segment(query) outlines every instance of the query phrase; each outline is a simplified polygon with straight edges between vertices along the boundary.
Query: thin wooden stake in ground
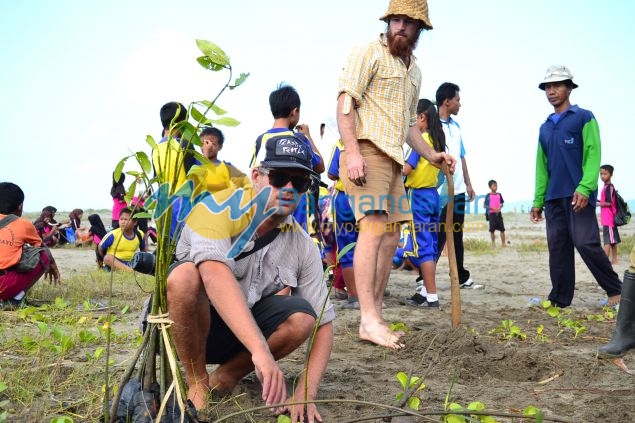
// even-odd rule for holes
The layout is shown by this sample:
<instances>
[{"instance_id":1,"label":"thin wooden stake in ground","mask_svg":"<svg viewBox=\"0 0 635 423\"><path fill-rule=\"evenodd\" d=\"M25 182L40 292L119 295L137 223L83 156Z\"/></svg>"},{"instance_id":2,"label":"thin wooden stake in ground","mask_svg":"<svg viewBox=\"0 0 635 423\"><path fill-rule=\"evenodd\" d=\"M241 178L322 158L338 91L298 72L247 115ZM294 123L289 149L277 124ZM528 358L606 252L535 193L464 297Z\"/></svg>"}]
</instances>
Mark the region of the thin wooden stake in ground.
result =
<instances>
[{"instance_id":1,"label":"thin wooden stake in ground","mask_svg":"<svg viewBox=\"0 0 635 423\"><path fill-rule=\"evenodd\" d=\"M461 322L461 310L460 289L459 284L454 241L453 237L454 233L453 217L454 211L454 191L453 178L448 168L447 163L444 162L441 168L445 176L448 186L448 200L445 225L447 252L449 263L451 282L451 322L452 328L457 328Z\"/></svg>"}]
</instances>

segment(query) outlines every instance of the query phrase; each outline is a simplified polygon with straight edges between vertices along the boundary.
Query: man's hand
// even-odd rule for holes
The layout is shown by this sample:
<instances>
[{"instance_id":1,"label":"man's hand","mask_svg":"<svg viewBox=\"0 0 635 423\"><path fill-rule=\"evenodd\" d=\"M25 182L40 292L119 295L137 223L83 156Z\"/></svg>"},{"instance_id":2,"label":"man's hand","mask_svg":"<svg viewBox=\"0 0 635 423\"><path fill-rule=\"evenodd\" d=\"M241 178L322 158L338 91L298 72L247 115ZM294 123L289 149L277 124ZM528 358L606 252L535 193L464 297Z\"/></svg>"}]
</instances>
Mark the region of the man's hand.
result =
<instances>
[{"instance_id":1,"label":"man's hand","mask_svg":"<svg viewBox=\"0 0 635 423\"><path fill-rule=\"evenodd\" d=\"M289 413L292 423L304 422L308 423L323 422L322 417L319 412L316 405L313 402L308 404L303 404L289 405L279 410L280 414L287 412ZM290 403L302 400L303 395L301 396L291 396L284 402ZM305 413L307 418L305 420Z\"/></svg>"},{"instance_id":2,"label":"man's hand","mask_svg":"<svg viewBox=\"0 0 635 423\"><path fill-rule=\"evenodd\" d=\"M286 388L284 376L273 357L270 353L260 355L256 354L252 355L252 361L254 364L256 374L262 385L262 398L267 406L282 403L286 397Z\"/></svg>"},{"instance_id":3,"label":"man's hand","mask_svg":"<svg viewBox=\"0 0 635 423\"><path fill-rule=\"evenodd\" d=\"M447 163L449 170L450 174L454 174L456 163L457 165L457 160L452 156L446 153L439 153L437 152L434 157L432 161L433 162L440 165L445 161Z\"/></svg>"},{"instance_id":4,"label":"man's hand","mask_svg":"<svg viewBox=\"0 0 635 423\"><path fill-rule=\"evenodd\" d=\"M51 262L45 276L49 281L49 283L53 283L57 285L61 284L61 280L59 271L55 262Z\"/></svg>"},{"instance_id":5,"label":"man's hand","mask_svg":"<svg viewBox=\"0 0 635 423\"><path fill-rule=\"evenodd\" d=\"M470 202L474 200L475 196L475 192L473 189L471 184L468 184L467 187L467 194Z\"/></svg>"},{"instance_id":6,"label":"man's hand","mask_svg":"<svg viewBox=\"0 0 635 423\"><path fill-rule=\"evenodd\" d=\"M587 206L588 202L588 197L585 196L577 191L575 191L573 195L572 201L571 205L573 206L573 210L574 212L578 212L582 210Z\"/></svg>"},{"instance_id":7,"label":"man's hand","mask_svg":"<svg viewBox=\"0 0 635 423\"><path fill-rule=\"evenodd\" d=\"M366 182L366 164L362 156L359 152L355 153L346 152L346 163L348 175L349 180L358 186L363 186Z\"/></svg>"},{"instance_id":8,"label":"man's hand","mask_svg":"<svg viewBox=\"0 0 635 423\"><path fill-rule=\"evenodd\" d=\"M533 223L537 223L543 220L542 212L542 208L534 207L533 206L530 212L530 219Z\"/></svg>"},{"instance_id":9,"label":"man's hand","mask_svg":"<svg viewBox=\"0 0 635 423\"><path fill-rule=\"evenodd\" d=\"M310 135L309 126L306 124L298 124L296 127L297 130L302 133L308 137L310 137Z\"/></svg>"}]
</instances>

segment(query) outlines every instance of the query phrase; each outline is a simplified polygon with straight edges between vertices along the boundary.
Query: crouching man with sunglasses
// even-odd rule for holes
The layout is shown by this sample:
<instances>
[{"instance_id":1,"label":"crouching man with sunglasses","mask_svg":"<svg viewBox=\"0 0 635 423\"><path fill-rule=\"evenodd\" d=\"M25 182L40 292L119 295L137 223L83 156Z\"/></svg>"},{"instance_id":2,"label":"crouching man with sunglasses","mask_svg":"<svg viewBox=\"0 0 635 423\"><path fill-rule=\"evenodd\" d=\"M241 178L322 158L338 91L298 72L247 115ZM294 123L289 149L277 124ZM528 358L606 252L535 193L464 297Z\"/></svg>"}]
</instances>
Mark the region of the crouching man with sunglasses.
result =
<instances>
[{"instance_id":1,"label":"crouching man with sunglasses","mask_svg":"<svg viewBox=\"0 0 635 423\"><path fill-rule=\"evenodd\" d=\"M254 191L244 191L240 207L225 207L220 213L204 201L195 206L188 218L177 247L177 262L168 276L168 308L178 355L185 371L189 399L197 410L204 408L211 395L231 392L244 376L254 370L262 385L262 398L267 405L315 399L332 350L334 309L328 299L327 287L322 278L322 263L317 247L292 216L301 193L308 189L315 174L311 165L312 153L306 144L292 135L270 138L261 148L251 173ZM316 321L319 327L307 358L311 362L307 372L301 366L299 379L292 381L295 391L288 396L284 376L276 361L288 355L311 337ZM323 421L315 404L300 404L276 408L277 413L290 412L292 421ZM232 257L232 248L245 232L255 227L255 232L239 255ZM226 200L232 195L220 192L213 198ZM219 364L211 373L207 373L206 364Z\"/></svg>"}]
</instances>

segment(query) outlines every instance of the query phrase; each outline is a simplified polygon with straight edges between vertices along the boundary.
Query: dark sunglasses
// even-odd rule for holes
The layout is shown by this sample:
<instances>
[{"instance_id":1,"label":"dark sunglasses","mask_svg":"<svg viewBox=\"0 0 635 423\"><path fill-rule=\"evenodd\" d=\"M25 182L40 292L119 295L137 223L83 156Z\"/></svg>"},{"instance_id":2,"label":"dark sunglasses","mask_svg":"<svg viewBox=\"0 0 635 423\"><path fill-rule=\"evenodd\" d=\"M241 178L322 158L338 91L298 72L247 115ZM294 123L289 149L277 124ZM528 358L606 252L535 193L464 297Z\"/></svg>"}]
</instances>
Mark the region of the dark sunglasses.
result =
<instances>
[{"instance_id":1,"label":"dark sunglasses","mask_svg":"<svg viewBox=\"0 0 635 423\"><path fill-rule=\"evenodd\" d=\"M290 180L293 187L297 192L303 193L307 191L311 185L312 182L310 174L303 174L293 175L277 169L260 168L261 174L268 175L270 184L276 188L282 188L288 184Z\"/></svg>"}]
</instances>

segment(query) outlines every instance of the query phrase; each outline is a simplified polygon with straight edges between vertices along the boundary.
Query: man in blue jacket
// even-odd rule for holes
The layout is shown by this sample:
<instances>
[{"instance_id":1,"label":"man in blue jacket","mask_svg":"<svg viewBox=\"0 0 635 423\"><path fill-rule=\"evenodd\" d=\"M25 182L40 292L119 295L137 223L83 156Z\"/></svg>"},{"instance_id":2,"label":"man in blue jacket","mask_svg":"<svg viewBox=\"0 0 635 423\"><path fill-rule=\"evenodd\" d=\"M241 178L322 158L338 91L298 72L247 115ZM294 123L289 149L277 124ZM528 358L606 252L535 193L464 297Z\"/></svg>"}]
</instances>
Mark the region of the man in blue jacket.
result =
<instances>
[{"instance_id":1,"label":"man in blue jacket","mask_svg":"<svg viewBox=\"0 0 635 423\"><path fill-rule=\"evenodd\" d=\"M549 67L545 77L538 87L544 91L550 104L554 107L554 111L540 127L536 166L535 196L530 214L531 221L536 223L542 220L543 208L545 213L550 271L552 286L548 299L557 307L566 307L570 305L574 296L575 276L574 247L575 247L597 282L607 293L609 306L617 305L620 299L621 283L601 246L596 214L597 182L601 157L601 144L598 124L592 112L570 104L569 97L572 90L579 86L573 82L573 76L566 66L557 65Z\"/></svg>"}]
</instances>

